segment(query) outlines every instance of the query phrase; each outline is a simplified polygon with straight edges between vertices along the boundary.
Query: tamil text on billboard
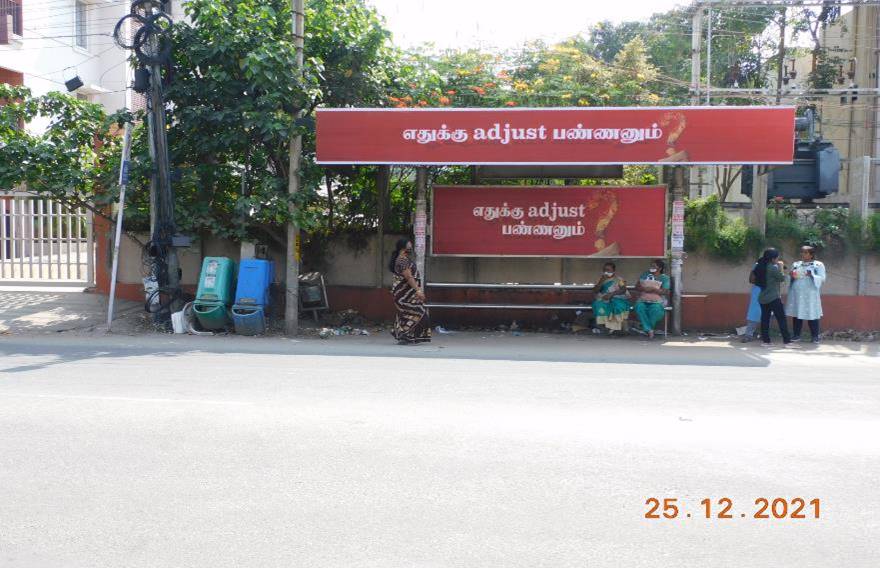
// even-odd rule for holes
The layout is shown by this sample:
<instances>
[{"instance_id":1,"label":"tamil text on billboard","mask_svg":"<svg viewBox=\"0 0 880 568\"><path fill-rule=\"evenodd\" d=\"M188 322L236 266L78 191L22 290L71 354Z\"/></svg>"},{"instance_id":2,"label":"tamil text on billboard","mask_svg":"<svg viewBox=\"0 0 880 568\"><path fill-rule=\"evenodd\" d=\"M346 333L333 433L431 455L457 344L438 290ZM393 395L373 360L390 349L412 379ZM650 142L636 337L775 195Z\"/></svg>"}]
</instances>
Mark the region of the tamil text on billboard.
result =
<instances>
[{"instance_id":1,"label":"tamil text on billboard","mask_svg":"<svg viewBox=\"0 0 880 568\"><path fill-rule=\"evenodd\" d=\"M478 256L595 257L600 258L635 257L662 257L666 250L666 188L662 186L620 187L436 186L433 190L431 248L433 255Z\"/></svg>"}]
</instances>

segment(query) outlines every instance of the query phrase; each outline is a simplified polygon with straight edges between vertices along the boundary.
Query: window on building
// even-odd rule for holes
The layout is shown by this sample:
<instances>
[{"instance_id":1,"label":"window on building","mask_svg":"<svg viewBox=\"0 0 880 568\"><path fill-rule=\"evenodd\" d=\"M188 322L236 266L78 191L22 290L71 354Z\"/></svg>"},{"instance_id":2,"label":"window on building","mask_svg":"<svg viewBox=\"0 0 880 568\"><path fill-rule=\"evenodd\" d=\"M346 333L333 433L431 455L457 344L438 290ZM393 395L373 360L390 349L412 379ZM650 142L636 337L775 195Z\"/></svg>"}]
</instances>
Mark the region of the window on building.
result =
<instances>
[{"instance_id":1,"label":"window on building","mask_svg":"<svg viewBox=\"0 0 880 568\"><path fill-rule=\"evenodd\" d=\"M76 46L85 49L88 47L87 37L87 20L88 12L86 3L80 0L76 0L75 5L75 20L74 24L75 28L75 36Z\"/></svg>"},{"instance_id":2,"label":"window on building","mask_svg":"<svg viewBox=\"0 0 880 568\"><path fill-rule=\"evenodd\" d=\"M23 35L23 21L22 0L0 0L0 44L5 44L9 42L10 35L14 35L19 36Z\"/></svg>"}]
</instances>

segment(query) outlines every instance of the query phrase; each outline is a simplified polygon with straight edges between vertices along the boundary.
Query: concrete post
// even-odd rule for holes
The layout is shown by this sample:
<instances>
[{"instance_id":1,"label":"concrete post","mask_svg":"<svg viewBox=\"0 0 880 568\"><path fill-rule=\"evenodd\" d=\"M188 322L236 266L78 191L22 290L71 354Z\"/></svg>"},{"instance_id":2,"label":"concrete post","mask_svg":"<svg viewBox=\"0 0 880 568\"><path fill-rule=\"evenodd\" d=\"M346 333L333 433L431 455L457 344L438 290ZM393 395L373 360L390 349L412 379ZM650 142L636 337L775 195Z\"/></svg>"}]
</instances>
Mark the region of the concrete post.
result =
<instances>
[{"instance_id":1,"label":"concrete post","mask_svg":"<svg viewBox=\"0 0 880 568\"><path fill-rule=\"evenodd\" d=\"M248 259L252 258L256 258L256 243L244 241L240 243L240 260Z\"/></svg>"},{"instance_id":2,"label":"concrete post","mask_svg":"<svg viewBox=\"0 0 880 568\"><path fill-rule=\"evenodd\" d=\"M671 253L672 257L671 275L673 284L672 310L672 330L674 334L681 335L682 331L682 304L683 282L683 270L684 252L678 247L674 247ZM675 169L672 181L672 190L673 202L682 200L684 196L685 181L684 180L684 168L678 165Z\"/></svg>"},{"instance_id":3,"label":"concrete post","mask_svg":"<svg viewBox=\"0 0 880 568\"><path fill-rule=\"evenodd\" d=\"M869 199L871 187L872 159L869 155L853 159L850 168L851 174L850 213L855 217L863 220L867 219L869 211ZM866 294L867 284L867 259L863 253L859 253L858 268L857 295L861 296Z\"/></svg>"},{"instance_id":4,"label":"concrete post","mask_svg":"<svg viewBox=\"0 0 880 568\"><path fill-rule=\"evenodd\" d=\"M287 335L297 335L299 323L299 271L301 259L301 244L300 229L295 220L295 207L291 203L290 210L292 217L288 224L286 234L286 248L287 252L285 281L286 285L285 306L285 331ZM304 0L292 0L292 30L296 55L296 71L301 72L304 61ZM288 194L292 197L298 193L300 188L300 168L302 149L302 135L292 135L289 146L289 167ZM302 113L297 113L298 118Z\"/></svg>"},{"instance_id":5,"label":"concrete post","mask_svg":"<svg viewBox=\"0 0 880 568\"><path fill-rule=\"evenodd\" d=\"M768 176L761 172L761 166L753 166L753 171L752 206L750 220L750 225L759 231L762 236L766 234L766 220L767 206L768 184Z\"/></svg>"}]
</instances>

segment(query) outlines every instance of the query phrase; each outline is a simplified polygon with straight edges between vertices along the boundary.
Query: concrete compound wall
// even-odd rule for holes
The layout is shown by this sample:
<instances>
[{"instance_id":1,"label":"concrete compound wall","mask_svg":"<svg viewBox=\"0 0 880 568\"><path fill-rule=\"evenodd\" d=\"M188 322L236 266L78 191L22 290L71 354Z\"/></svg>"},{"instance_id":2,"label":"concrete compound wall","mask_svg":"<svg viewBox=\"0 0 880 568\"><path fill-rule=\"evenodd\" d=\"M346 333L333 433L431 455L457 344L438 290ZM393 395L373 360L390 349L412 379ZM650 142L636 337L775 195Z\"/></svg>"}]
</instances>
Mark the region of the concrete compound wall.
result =
<instances>
[{"instance_id":1,"label":"concrete compound wall","mask_svg":"<svg viewBox=\"0 0 880 568\"><path fill-rule=\"evenodd\" d=\"M582 284L595 282L601 274L605 259L513 258L483 258L429 257L426 262L427 280L436 282L515 283L570 283ZM386 236L383 259L382 282L378 281L376 273L377 238L370 238L367 247L360 251L356 251L339 242L332 244L327 253L325 274L329 284L339 286L388 287L391 282L391 274L385 267L398 236ZM748 275L754 260L732 263L699 254L688 254L684 266L684 292L688 294L725 293L748 292ZM832 255L826 257L820 256L830 275L822 292L829 295L857 295L858 286L858 257L854 255ZM618 273L631 283L648 267L651 259L615 259ZM866 296L880 296L880 255L870 254L866 257L868 269ZM783 258L788 265L799 257L795 246L782 251Z\"/></svg>"},{"instance_id":2,"label":"concrete compound wall","mask_svg":"<svg viewBox=\"0 0 880 568\"><path fill-rule=\"evenodd\" d=\"M683 282L684 289L683 325L687 328L712 329L727 329L743 324L749 293L748 275L754 260L731 263L698 254L689 254L685 260ZM605 259L458 258L448 257L428 257L426 264L427 282L522 283L594 283L600 275ZM332 306L336 309L352 307L373 318L386 319L393 317L394 308L387 290L392 280L387 268L382 270L380 283L377 270L378 239L372 238L362 251L353 251L343 243L332 244L328 251L325 271ZM823 290L825 313L822 324L828 329L880 329L880 255L866 255L868 285L863 296L858 296L858 257L854 255L830 255L820 258L826 265L830 276ZM588 303L593 298L589 292L498 291L429 289L429 299L434 302L549 303L557 304ZM432 316L437 322L464 324L492 321L508 322L512 319L548 321L554 316L548 312L492 310L444 310L434 310ZM616 261L618 273L631 283L647 268L650 259L621 259ZM386 236L383 256L384 266L398 236ZM798 258L796 247L781 251L788 264ZM572 312L554 314L563 320L573 318Z\"/></svg>"},{"instance_id":3,"label":"concrete compound wall","mask_svg":"<svg viewBox=\"0 0 880 568\"><path fill-rule=\"evenodd\" d=\"M361 249L352 249L344 238L331 242L321 262L326 282L332 310L356 309L370 319L385 320L393 318L395 310L389 293L391 277L387 264L398 235L386 235L381 252L377 237L369 237ZM753 262L730 263L696 254L688 254L684 267L683 324L685 328L710 329L728 329L742 324L748 301L749 285L746 278ZM604 259L459 258L447 257L428 257L426 264L427 281L432 282L490 283L594 283L601 274ZM826 314L822 325L828 329L880 329L880 255L866 256L868 285L863 296L857 296L858 258L854 256L830 256L822 258L830 274L822 295ZM584 304L592 300L591 292L504 291L428 288L429 299L435 302ZM444 310L434 310L431 318L442 324L508 323L513 319L541 324L561 319L571 320L574 312L486 310ZM184 286L193 291L203 256L226 256L239 261L240 244L208 237L180 254ZM122 242L118 291L119 297L138 301L143 299L141 251L132 240L125 238ZM106 293L109 289L110 252L112 248L108 230L100 230L104 222L96 220L96 237L98 241L98 290ZM631 283L647 268L650 259L622 259L617 261L618 273ZM276 262L276 281L284 275L284 256L276 251L271 255ZM794 261L796 250L782 251L787 262Z\"/></svg>"}]
</instances>

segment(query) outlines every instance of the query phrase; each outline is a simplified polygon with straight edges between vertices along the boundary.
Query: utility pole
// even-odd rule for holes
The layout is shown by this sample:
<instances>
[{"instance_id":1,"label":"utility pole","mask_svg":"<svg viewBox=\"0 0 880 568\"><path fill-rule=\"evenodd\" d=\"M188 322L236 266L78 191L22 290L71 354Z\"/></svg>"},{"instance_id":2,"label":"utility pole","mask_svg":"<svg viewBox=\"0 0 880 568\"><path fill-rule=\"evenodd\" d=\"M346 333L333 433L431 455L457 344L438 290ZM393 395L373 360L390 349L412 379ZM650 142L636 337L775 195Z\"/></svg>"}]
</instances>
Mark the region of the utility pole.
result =
<instances>
[{"instance_id":1,"label":"utility pole","mask_svg":"<svg viewBox=\"0 0 880 568\"><path fill-rule=\"evenodd\" d=\"M713 14L712 5L710 4L708 9L707 30L707 52L706 75L706 106L711 105L711 87L712 43L712 34Z\"/></svg>"},{"instance_id":2,"label":"utility pole","mask_svg":"<svg viewBox=\"0 0 880 568\"><path fill-rule=\"evenodd\" d=\"M787 12L787 7L783 6L780 24L780 38L779 51L777 59L777 82L776 105L780 105L782 96L783 74L785 62L785 39Z\"/></svg>"},{"instance_id":3,"label":"utility pole","mask_svg":"<svg viewBox=\"0 0 880 568\"><path fill-rule=\"evenodd\" d=\"M180 289L180 267L176 248L173 243L173 238L177 231L174 216L174 196L171 180L166 126L167 122L162 84L162 68L158 63L150 66L151 92L149 99L151 110L151 125L154 130L157 188L157 225L152 237L155 246L165 247L165 259L167 270L167 286L172 292ZM171 312L177 311L178 306L172 305ZM160 287L165 284L160 281Z\"/></svg>"},{"instance_id":4,"label":"utility pole","mask_svg":"<svg viewBox=\"0 0 880 568\"><path fill-rule=\"evenodd\" d=\"M692 60L691 69L691 104L695 106L699 104L700 100L700 88L701 82L700 78L701 70L701 51L702 29L702 8L698 6L693 15L692 20L692 43L691 56Z\"/></svg>"},{"instance_id":5,"label":"utility pole","mask_svg":"<svg viewBox=\"0 0 880 568\"><path fill-rule=\"evenodd\" d=\"M673 283L672 298L672 332L679 336L682 332L683 264L684 260L683 245L680 234L676 239L676 226L683 231L683 200L685 191L685 178L691 185L693 176L685 176L685 166L676 166L671 169L671 184L673 207L673 233L671 251L671 275ZM701 55L703 8L698 5L692 17L691 80L691 105L698 106L701 102ZM710 89L707 83L706 96L706 101L709 105ZM711 65L710 53L706 64ZM707 81L711 74L707 71ZM711 27L711 13L709 23Z\"/></svg>"},{"instance_id":6,"label":"utility pole","mask_svg":"<svg viewBox=\"0 0 880 568\"><path fill-rule=\"evenodd\" d=\"M176 236L177 229L174 217L175 203L171 179L162 73L162 67L170 61L172 45L171 31L173 23L170 17L162 11L163 5L159 0L133 1L130 12L116 24L113 35L115 41L121 48L133 50L139 64L133 88L138 92L147 94L147 119L150 156L153 166L150 189L151 215L151 237L149 251L152 262L150 279L153 283L145 285L150 296L148 310L157 309L154 313L156 323L164 323L166 317L180 308L180 269L176 246L187 246L186 239ZM130 19L129 26L137 31L129 38L129 29L124 25ZM167 298L167 304L163 305L160 296Z\"/></svg>"},{"instance_id":7,"label":"utility pole","mask_svg":"<svg viewBox=\"0 0 880 568\"><path fill-rule=\"evenodd\" d=\"M289 208L291 218L287 228L286 288L285 317L285 330L287 335L298 335L299 306L299 267L301 259L300 230L295 218L295 206L292 201ZM301 73L304 63L304 0L291 0L292 10L292 29L296 54L296 66L295 73ZM302 149L302 136L295 133L291 138L289 146L289 175L288 192L291 200L296 196L300 188L300 165ZM302 111L298 111L296 117L300 117Z\"/></svg>"},{"instance_id":8,"label":"utility pole","mask_svg":"<svg viewBox=\"0 0 880 568\"><path fill-rule=\"evenodd\" d=\"M684 213L683 192L685 181L685 171L683 166L675 166L673 174L672 186L673 202L673 229L671 269L671 274L673 283L672 298L672 328L675 335L682 335L682 305L683 283L683 266L684 256L682 242L676 242L675 236L676 234L675 225L679 223L679 231L683 234ZM676 215L680 215L680 219L676 219Z\"/></svg>"},{"instance_id":9,"label":"utility pole","mask_svg":"<svg viewBox=\"0 0 880 568\"><path fill-rule=\"evenodd\" d=\"M692 106L698 106L701 102L701 78L702 66L701 61L703 9L699 4L693 13L692 20L691 77L691 91L690 102ZM696 166L698 172L698 176L688 176L688 196L692 197L695 195L699 196L702 191L702 166ZM697 178L696 185L696 193L694 190L694 178Z\"/></svg>"}]
</instances>

